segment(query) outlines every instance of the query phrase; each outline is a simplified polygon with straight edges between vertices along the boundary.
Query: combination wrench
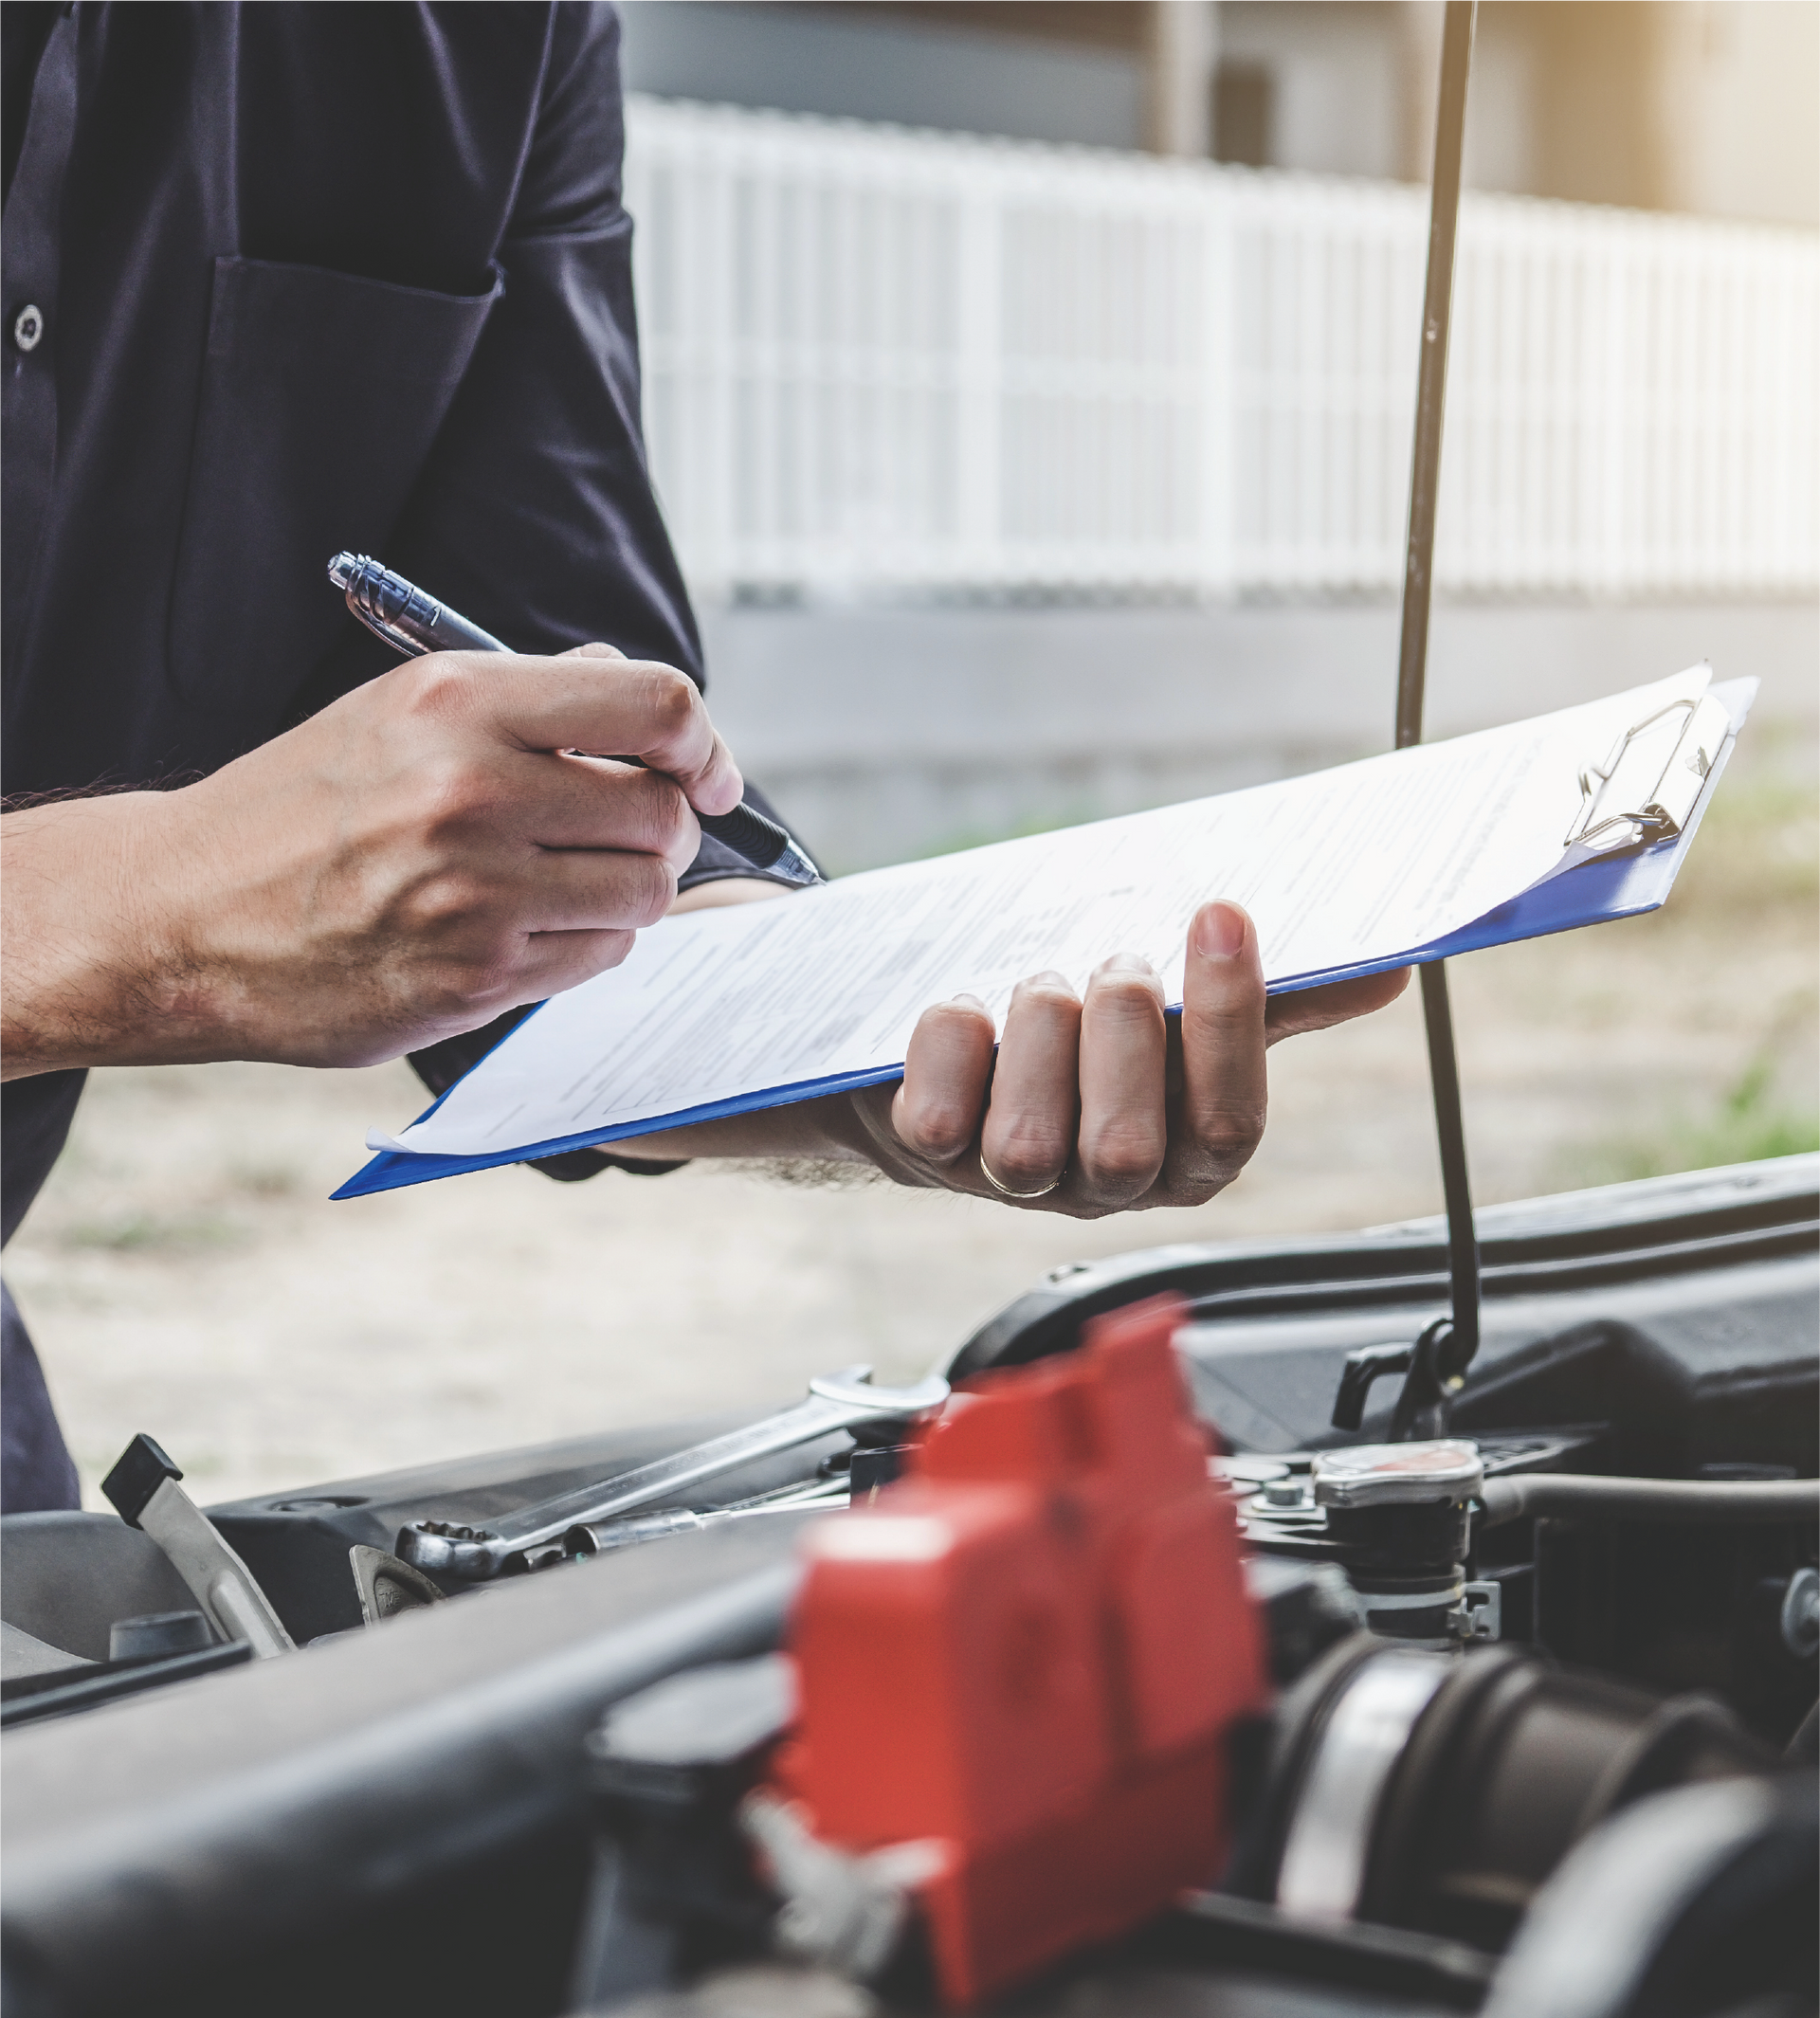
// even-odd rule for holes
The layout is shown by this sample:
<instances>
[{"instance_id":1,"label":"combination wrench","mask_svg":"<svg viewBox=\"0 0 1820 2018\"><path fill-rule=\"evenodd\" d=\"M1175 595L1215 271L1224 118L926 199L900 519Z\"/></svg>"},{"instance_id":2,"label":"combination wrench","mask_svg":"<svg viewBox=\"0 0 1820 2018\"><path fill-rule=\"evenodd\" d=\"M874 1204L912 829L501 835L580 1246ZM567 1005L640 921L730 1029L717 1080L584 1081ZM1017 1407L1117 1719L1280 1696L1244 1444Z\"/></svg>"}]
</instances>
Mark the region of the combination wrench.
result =
<instances>
[{"instance_id":1,"label":"combination wrench","mask_svg":"<svg viewBox=\"0 0 1820 2018\"><path fill-rule=\"evenodd\" d=\"M874 1386L867 1366L855 1366L810 1381L809 1397L789 1409L624 1473L532 1504L484 1526L435 1520L416 1520L400 1529L395 1553L402 1560L440 1580L475 1584L563 1560L562 1539L573 1529L595 1526L693 1485L840 1430L883 1421L924 1419L942 1409L950 1394L949 1383L936 1374L903 1389Z\"/></svg>"}]
</instances>

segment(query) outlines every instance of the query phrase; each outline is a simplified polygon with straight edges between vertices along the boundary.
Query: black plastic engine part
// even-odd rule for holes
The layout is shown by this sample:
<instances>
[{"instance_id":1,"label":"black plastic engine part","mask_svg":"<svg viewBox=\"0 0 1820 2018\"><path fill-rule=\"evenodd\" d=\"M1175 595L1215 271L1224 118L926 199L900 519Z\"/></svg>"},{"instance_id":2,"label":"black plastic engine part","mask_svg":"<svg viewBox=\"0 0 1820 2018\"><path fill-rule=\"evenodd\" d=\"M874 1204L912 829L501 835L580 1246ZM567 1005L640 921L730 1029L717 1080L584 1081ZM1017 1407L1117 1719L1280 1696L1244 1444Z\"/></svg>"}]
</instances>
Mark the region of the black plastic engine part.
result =
<instances>
[{"instance_id":1,"label":"black plastic engine part","mask_svg":"<svg viewBox=\"0 0 1820 2018\"><path fill-rule=\"evenodd\" d=\"M450 2018L558 2011L589 1864L587 1794L578 1767L583 1738L608 1704L680 1669L774 1648L797 1581L792 1518L713 1531L422 1610L380 1627L82 1717L7 1735L5 1936L10 1968L40 1986L57 2018L97 2018L124 2009L183 2011L186 2018L302 2018L331 2009L351 2018L432 2009Z\"/></svg>"},{"instance_id":2,"label":"black plastic engine part","mask_svg":"<svg viewBox=\"0 0 1820 2018\"><path fill-rule=\"evenodd\" d=\"M598 1828L592 1877L569 1990L569 2005L576 2010L601 2009L758 1944L772 1902L753 1878L750 1854L734 1824L734 1811L794 1715L794 1681L786 1657L774 1654L737 1663L712 1663L680 1674L615 1706L587 1740L587 1755Z\"/></svg>"},{"instance_id":3,"label":"black plastic engine part","mask_svg":"<svg viewBox=\"0 0 1820 2018\"><path fill-rule=\"evenodd\" d=\"M115 1620L110 1626L109 1659L118 1662L144 1661L176 1654L198 1651L213 1644L213 1635L204 1613L190 1608L171 1611L137 1615Z\"/></svg>"},{"instance_id":4,"label":"black plastic engine part","mask_svg":"<svg viewBox=\"0 0 1820 2018\"><path fill-rule=\"evenodd\" d=\"M111 1658L112 1624L125 1617L193 1609L195 1598L161 1549L144 1533L109 1515L71 1510L9 1516L0 1521L0 1583L7 1624L82 1659L100 1662Z\"/></svg>"},{"instance_id":5,"label":"black plastic engine part","mask_svg":"<svg viewBox=\"0 0 1820 2018\"><path fill-rule=\"evenodd\" d=\"M1810 2018L1820 1996L1816 1974L1815 1900L1820 1891L1820 1820L1811 1773L1771 1782L1746 1779L1685 1789L1643 1800L1593 1833L1573 1852L1538 1897L1493 1989L1485 2018Z\"/></svg>"},{"instance_id":6,"label":"black plastic engine part","mask_svg":"<svg viewBox=\"0 0 1820 2018\"><path fill-rule=\"evenodd\" d=\"M1278 1983L1281 2003L1260 2003L1260 2013L1294 2012L1285 1985L1327 1985L1352 1991L1375 2009L1379 1998L1401 2011L1407 1999L1419 2010L1479 2010L1496 1969L1495 1958L1460 1944L1401 1930L1349 1922L1322 1922L1293 1918L1265 1904L1221 1891L1192 1894L1174 1911L1134 1936L1122 1952L1131 1958L1191 1967L1198 1973L1228 1970L1250 1970ZM1181 1993L1156 2008L1171 2016L1193 2008Z\"/></svg>"},{"instance_id":7,"label":"black plastic engine part","mask_svg":"<svg viewBox=\"0 0 1820 2018\"><path fill-rule=\"evenodd\" d=\"M0 1726L8 1729L87 1710L135 1695L243 1664L252 1658L249 1643L238 1640L154 1657L139 1656L86 1663L64 1670L33 1675L0 1682Z\"/></svg>"},{"instance_id":8,"label":"black plastic engine part","mask_svg":"<svg viewBox=\"0 0 1820 2018\"><path fill-rule=\"evenodd\" d=\"M1247 1585L1252 1599L1262 1608L1272 1680L1280 1689L1301 1677L1326 1649L1356 1633L1364 1625L1363 1607L1343 1571L1334 1564L1301 1562L1260 1554L1245 1559Z\"/></svg>"},{"instance_id":9,"label":"black plastic engine part","mask_svg":"<svg viewBox=\"0 0 1820 2018\"><path fill-rule=\"evenodd\" d=\"M1544 1519L1535 1523L1536 1640L1559 1659L1667 1691L1700 1689L1722 1696L1759 1737L1780 1748L1820 1694L1820 1660L1791 1648L1781 1625L1791 1580L1815 1562L1816 1532L1812 1523L1757 1527L1677 1525L1597 1519Z\"/></svg>"},{"instance_id":10,"label":"black plastic engine part","mask_svg":"<svg viewBox=\"0 0 1820 2018\"><path fill-rule=\"evenodd\" d=\"M1595 1676L1561 1671L1516 1647L1495 1647L1452 1659L1362 1635L1336 1648L1288 1694L1279 1712L1263 1800L1249 1823L1228 1883L1239 1894L1461 1940L1488 1951L1502 1948L1531 1898L1576 1841L1609 1815L1647 1794L1685 1784L1773 1771L1775 1756L1755 1742L1724 1706L1700 1696L1660 1700ZM1294 1863L1312 1840L1327 1863L1311 1876Z\"/></svg>"},{"instance_id":11,"label":"black plastic engine part","mask_svg":"<svg viewBox=\"0 0 1820 2018\"><path fill-rule=\"evenodd\" d=\"M1476 1437L1542 1427L1596 1431L1612 1439L1597 1468L1661 1476L1687 1476L1710 1461L1780 1464L1804 1476L1820 1470L1820 1354L1816 1354L1816 1290L1820 1288L1820 1158L1804 1155L1480 1209L1483 1338L1467 1385L1453 1407L1453 1433ZM951 1378L1069 1349L1086 1318L1167 1289L1191 1300L1192 1320L1182 1341L1199 1409L1237 1447L1262 1452L1315 1449L1352 1440L1329 1421L1348 1356L1365 1347L1410 1342L1447 1309L1447 1251L1440 1221L1423 1221L1344 1238L1250 1245L1173 1245L1060 1269L977 1331L948 1366ZM1383 1406L1362 1416L1363 1434L1380 1442L1390 1434L1392 1409Z\"/></svg>"}]
</instances>

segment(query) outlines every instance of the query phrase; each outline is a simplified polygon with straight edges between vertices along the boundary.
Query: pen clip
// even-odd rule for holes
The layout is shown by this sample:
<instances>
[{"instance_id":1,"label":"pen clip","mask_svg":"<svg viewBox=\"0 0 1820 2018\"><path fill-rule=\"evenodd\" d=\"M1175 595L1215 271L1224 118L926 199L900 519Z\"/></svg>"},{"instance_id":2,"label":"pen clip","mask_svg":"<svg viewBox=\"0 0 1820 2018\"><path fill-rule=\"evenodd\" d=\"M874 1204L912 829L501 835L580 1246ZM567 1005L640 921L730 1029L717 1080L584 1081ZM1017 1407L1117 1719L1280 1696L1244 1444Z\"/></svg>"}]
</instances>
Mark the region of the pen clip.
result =
<instances>
[{"instance_id":1,"label":"pen clip","mask_svg":"<svg viewBox=\"0 0 1820 2018\"><path fill-rule=\"evenodd\" d=\"M435 650L434 627L443 616L442 609L421 591L367 555L338 553L329 564L329 578L343 591L348 609L363 625L402 655L421 656ZM389 600L395 607L390 615L384 604Z\"/></svg>"}]
</instances>

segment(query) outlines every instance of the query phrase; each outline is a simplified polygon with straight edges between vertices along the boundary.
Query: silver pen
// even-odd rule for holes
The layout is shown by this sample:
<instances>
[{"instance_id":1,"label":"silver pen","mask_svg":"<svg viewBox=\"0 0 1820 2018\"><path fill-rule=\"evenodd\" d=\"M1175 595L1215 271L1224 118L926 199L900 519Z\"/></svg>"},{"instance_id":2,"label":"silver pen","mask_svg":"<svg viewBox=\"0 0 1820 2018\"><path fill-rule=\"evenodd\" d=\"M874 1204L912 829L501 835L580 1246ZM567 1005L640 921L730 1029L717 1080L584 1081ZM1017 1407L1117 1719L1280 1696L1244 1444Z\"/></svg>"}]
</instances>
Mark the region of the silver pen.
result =
<instances>
[{"instance_id":1,"label":"silver pen","mask_svg":"<svg viewBox=\"0 0 1820 2018\"><path fill-rule=\"evenodd\" d=\"M349 609L359 621L404 656L458 650L502 652L510 647L371 557L341 552L329 562L329 580L344 592ZM782 826L743 802L726 814L696 813L701 828L755 868L799 888L821 883L825 880L807 853Z\"/></svg>"}]
</instances>

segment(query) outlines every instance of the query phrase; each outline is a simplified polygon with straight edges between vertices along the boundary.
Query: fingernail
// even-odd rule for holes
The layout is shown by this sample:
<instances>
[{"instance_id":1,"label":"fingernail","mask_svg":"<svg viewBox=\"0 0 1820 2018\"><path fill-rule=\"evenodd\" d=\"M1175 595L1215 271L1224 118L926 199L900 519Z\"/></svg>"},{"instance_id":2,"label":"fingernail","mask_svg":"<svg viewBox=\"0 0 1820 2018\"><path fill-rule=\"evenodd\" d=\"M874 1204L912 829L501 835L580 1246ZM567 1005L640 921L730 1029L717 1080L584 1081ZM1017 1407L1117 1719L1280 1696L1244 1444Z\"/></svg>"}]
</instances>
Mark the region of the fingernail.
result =
<instances>
[{"instance_id":1,"label":"fingernail","mask_svg":"<svg viewBox=\"0 0 1820 2018\"><path fill-rule=\"evenodd\" d=\"M963 992L952 997L948 1006L957 1006L985 1012L987 1007L980 998L970 992Z\"/></svg>"},{"instance_id":2,"label":"fingernail","mask_svg":"<svg viewBox=\"0 0 1820 2018\"><path fill-rule=\"evenodd\" d=\"M1234 906L1224 902L1217 902L1206 906L1196 915L1193 930L1193 950L1203 957L1232 958L1243 951L1246 936L1246 921L1244 914Z\"/></svg>"},{"instance_id":3,"label":"fingernail","mask_svg":"<svg viewBox=\"0 0 1820 2018\"><path fill-rule=\"evenodd\" d=\"M1119 954L1108 957L1102 964L1101 972L1107 974L1119 973L1130 973L1155 978L1156 970L1148 960L1139 955L1129 954Z\"/></svg>"}]
</instances>

